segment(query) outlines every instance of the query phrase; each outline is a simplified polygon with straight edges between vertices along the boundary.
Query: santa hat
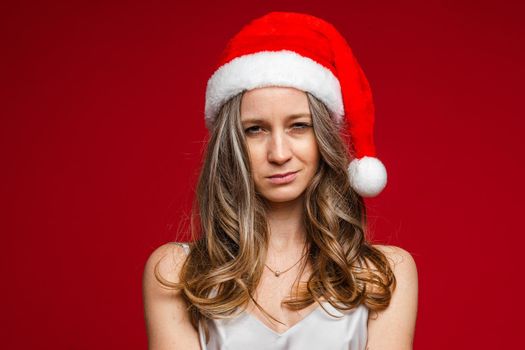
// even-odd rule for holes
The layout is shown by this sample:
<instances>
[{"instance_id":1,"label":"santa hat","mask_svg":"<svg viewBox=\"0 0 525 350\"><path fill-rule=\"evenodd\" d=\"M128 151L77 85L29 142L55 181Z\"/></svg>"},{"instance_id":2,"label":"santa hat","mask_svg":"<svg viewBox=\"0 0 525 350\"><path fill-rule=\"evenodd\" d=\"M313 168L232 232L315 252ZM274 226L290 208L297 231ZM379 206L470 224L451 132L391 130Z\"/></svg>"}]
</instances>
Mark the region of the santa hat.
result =
<instances>
[{"instance_id":1,"label":"santa hat","mask_svg":"<svg viewBox=\"0 0 525 350\"><path fill-rule=\"evenodd\" d=\"M339 123L346 118L355 158L348 164L348 173L352 188L363 197L373 197L380 193L386 185L387 175L385 167L377 157L373 137L374 115L374 107L370 88L367 80L344 37L329 23L319 18L307 14L288 12L271 12L248 23L229 42L207 84L205 106L205 120L207 128L211 129L213 123L222 104L235 95L245 90L269 86L291 87L311 93L326 105L335 123Z\"/></svg>"}]
</instances>

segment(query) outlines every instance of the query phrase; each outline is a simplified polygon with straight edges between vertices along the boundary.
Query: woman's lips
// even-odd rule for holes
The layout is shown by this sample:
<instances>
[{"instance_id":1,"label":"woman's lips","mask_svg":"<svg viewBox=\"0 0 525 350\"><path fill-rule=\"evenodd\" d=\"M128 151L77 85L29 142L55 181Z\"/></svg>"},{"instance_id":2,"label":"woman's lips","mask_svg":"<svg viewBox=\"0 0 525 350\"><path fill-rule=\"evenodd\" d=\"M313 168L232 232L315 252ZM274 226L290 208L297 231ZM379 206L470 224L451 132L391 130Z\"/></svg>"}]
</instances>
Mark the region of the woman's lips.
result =
<instances>
[{"instance_id":1,"label":"woman's lips","mask_svg":"<svg viewBox=\"0 0 525 350\"><path fill-rule=\"evenodd\" d=\"M276 175L268 178L271 183L278 184L284 184L292 182L296 177L297 176L297 172L292 172L294 173L287 173L283 176Z\"/></svg>"}]
</instances>

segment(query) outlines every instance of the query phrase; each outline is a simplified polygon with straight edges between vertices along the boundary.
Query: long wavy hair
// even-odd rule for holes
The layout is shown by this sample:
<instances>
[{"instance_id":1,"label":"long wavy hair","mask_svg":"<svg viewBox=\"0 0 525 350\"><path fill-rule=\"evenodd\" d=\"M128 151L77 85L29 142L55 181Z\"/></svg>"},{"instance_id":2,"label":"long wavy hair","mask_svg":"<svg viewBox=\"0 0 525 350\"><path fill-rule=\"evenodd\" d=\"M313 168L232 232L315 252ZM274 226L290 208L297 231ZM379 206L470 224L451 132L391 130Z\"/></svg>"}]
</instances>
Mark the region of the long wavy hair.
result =
<instances>
[{"instance_id":1,"label":"long wavy hair","mask_svg":"<svg viewBox=\"0 0 525 350\"><path fill-rule=\"evenodd\" d=\"M179 283L168 281L160 275L157 264L155 274L158 281L166 287L180 290L187 303L191 321L196 330L202 318L222 318L235 317L251 299L263 313L279 323L254 300L253 295L263 273L268 243L267 202L255 190L245 138L240 116L241 92L223 104L211 130L198 180L190 217L191 247L190 252L181 269ZM308 259L312 267L312 272L307 282L282 303L295 310L302 309L317 301L322 308L321 298L340 310L349 310L363 303L371 310L378 311L387 308L396 285L395 276L385 255L367 241L366 207L363 198L351 188L347 172L347 165L352 158L351 151L345 145L344 124L335 125L326 106L315 97L307 92L314 131L321 157L318 170L304 194L304 223L307 233L307 242L310 247ZM306 259L301 268L301 276L306 264Z\"/></svg>"}]
</instances>

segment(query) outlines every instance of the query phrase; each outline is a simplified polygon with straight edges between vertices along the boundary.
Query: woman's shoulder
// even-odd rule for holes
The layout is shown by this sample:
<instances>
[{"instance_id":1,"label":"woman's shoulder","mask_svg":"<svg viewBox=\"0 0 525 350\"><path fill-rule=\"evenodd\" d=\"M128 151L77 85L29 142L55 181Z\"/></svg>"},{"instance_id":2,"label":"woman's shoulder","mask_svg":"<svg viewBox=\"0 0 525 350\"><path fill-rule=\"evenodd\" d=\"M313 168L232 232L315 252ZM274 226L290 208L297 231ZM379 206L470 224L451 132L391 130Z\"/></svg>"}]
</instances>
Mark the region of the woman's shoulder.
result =
<instances>
[{"instance_id":1,"label":"woman's shoulder","mask_svg":"<svg viewBox=\"0 0 525 350\"><path fill-rule=\"evenodd\" d=\"M387 258L391 264L391 268L395 271L400 269L407 270L407 271L416 269L416 264L414 259L411 253L404 249L400 247L392 245L387 245L373 244L372 246L382 252Z\"/></svg>"},{"instance_id":2,"label":"woman's shoulder","mask_svg":"<svg viewBox=\"0 0 525 350\"><path fill-rule=\"evenodd\" d=\"M415 261L412 255L406 250L397 246L385 245L372 245L386 255L391 265L396 281L396 287L392 294L388 307L377 314L377 317L369 318L368 327L368 340L367 345L371 348L392 348L392 346L399 348L412 348L418 303L418 274Z\"/></svg>"},{"instance_id":3,"label":"woman's shoulder","mask_svg":"<svg viewBox=\"0 0 525 350\"><path fill-rule=\"evenodd\" d=\"M191 322L187 311L188 306L179 287L174 288L175 284L180 282L179 276L183 264L187 256L182 245L175 242L168 242L157 247L150 253L145 265L143 279L143 298L144 310L148 339L148 348L153 349L167 348L198 349L198 335Z\"/></svg>"},{"instance_id":4,"label":"woman's shoulder","mask_svg":"<svg viewBox=\"0 0 525 350\"><path fill-rule=\"evenodd\" d=\"M396 285L406 286L404 285L417 286L417 269L415 261L411 253L400 247L392 245L371 244L372 247L384 255L394 276L396 281ZM384 271L385 266L378 267L375 262L367 258L366 261L366 265L371 269L375 271L379 270ZM374 292L382 292L375 284L369 285L369 291ZM382 274L383 281L385 284L387 275Z\"/></svg>"},{"instance_id":5,"label":"woman's shoulder","mask_svg":"<svg viewBox=\"0 0 525 350\"><path fill-rule=\"evenodd\" d=\"M179 275L182 265L186 259L187 255L188 243L178 242L167 242L155 248L149 255L146 261L145 268L145 273L149 273L150 276L155 274L154 272L157 267L159 274L171 282L179 282Z\"/></svg>"}]
</instances>

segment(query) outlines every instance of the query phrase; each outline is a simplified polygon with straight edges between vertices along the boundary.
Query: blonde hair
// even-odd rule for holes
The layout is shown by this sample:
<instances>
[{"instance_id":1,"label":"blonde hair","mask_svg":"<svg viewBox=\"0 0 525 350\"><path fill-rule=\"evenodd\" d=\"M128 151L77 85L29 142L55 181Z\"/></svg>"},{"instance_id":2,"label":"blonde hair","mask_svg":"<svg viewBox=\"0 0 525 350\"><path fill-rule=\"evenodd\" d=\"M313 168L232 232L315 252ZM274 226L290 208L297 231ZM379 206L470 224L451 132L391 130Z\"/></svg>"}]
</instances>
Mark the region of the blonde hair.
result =
<instances>
[{"instance_id":1,"label":"blonde hair","mask_svg":"<svg viewBox=\"0 0 525 350\"><path fill-rule=\"evenodd\" d=\"M198 180L189 228L192 236L191 250L181 269L179 283L166 281L155 268L157 280L167 287L180 290L189 307L190 319L196 329L201 318L224 318L236 316L251 299L264 314L279 322L255 302L252 296L262 276L268 243L268 224L266 220L266 201L255 192L250 166L249 157L240 118L240 104L244 91L230 99L222 106L211 130ZM344 142L344 125L335 125L325 105L308 92L307 94L314 130L321 158L318 170L304 194L304 219L310 251L308 258L312 265L312 272L304 289L297 288L296 295L282 302L296 311L307 306L324 299L340 310L350 310L362 303L372 310L382 310L388 306L397 282L386 256L366 240L366 210L363 198L351 188L346 170L351 156ZM299 277L305 269L304 263Z\"/></svg>"}]
</instances>

